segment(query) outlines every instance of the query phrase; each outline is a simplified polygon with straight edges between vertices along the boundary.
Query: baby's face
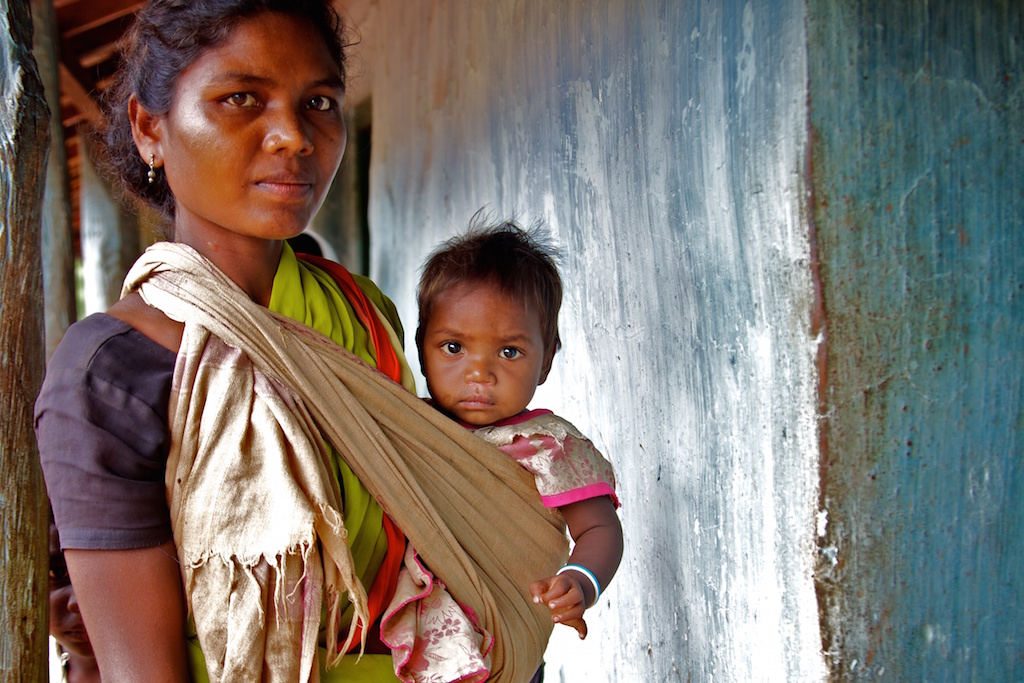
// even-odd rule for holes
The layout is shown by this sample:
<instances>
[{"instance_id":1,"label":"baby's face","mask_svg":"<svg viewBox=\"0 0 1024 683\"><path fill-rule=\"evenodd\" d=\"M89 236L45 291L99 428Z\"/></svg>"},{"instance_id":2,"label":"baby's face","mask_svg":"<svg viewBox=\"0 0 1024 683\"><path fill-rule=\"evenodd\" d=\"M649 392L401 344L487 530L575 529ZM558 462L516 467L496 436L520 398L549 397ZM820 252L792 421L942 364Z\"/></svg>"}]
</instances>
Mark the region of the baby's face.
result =
<instances>
[{"instance_id":1,"label":"baby's face","mask_svg":"<svg viewBox=\"0 0 1024 683\"><path fill-rule=\"evenodd\" d=\"M527 407L543 377L547 360L542 336L540 314L505 296L495 285L487 283L470 283L457 286L443 293L435 299L430 319L426 323L423 341L423 368L430 394L440 409L473 426L485 426L520 413Z\"/></svg>"},{"instance_id":2,"label":"baby's face","mask_svg":"<svg viewBox=\"0 0 1024 683\"><path fill-rule=\"evenodd\" d=\"M49 574L50 634L70 653L87 657L93 657L92 647L78 608L78 604L68 574L64 559L60 549L56 527L51 522L49 540Z\"/></svg>"}]
</instances>

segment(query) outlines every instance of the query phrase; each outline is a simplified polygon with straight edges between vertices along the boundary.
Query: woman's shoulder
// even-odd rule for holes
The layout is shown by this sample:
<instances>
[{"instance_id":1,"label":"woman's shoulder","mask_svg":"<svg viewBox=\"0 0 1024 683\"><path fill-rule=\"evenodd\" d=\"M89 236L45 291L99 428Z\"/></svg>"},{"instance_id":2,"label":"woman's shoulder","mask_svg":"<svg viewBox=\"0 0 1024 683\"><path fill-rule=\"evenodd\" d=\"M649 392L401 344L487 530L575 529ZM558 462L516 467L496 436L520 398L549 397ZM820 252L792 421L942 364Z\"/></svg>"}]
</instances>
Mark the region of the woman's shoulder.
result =
<instances>
[{"instance_id":1,"label":"woman's shoulder","mask_svg":"<svg viewBox=\"0 0 1024 683\"><path fill-rule=\"evenodd\" d=\"M133 292L119 301L108 310L107 315L117 319L129 326L139 333L169 350L176 353L180 345L184 328L183 324L170 319L161 311L151 307L146 304L139 293Z\"/></svg>"},{"instance_id":2,"label":"woman's shoulder","mask_svg":"<svg viewBox=\"0 0 1024 683\"><path fill-rule=\"evenodd\" d=\"M363 275L352 273L353 279L366 296L374 303L394 329L400 343L404 346L404 331L397 308L390 298L368 277Z\"/></svg>"},{"instance_id":3,"label":"woman's shoulder","mask_svg":"<svg viewBox=\"0 0 1024 683\"><path fill-rule=\"evenodd\" d=\"M116 368L160 367L173 364L176 353L141 332L134 326L122 319L106 313L95 313L73 324L68 328L48 364L48 371L59 369L91 370L109 363Z\"/></svg>"},{"instance_id":4,"label":"woman's shoulder","mask_svg":"<svg viewBox=\"0 0 1024 683\"><path fill-rule=\"evenodd\" d=\"M155 341L121 319L105 313L96 313L70 326L47 364L46 373L36 405L37 412L53 402L64 403L67 391L106 394L113 392L132 396L146 404L155 407L167 401L177 353Z\"/></svg>"}]
</instances>

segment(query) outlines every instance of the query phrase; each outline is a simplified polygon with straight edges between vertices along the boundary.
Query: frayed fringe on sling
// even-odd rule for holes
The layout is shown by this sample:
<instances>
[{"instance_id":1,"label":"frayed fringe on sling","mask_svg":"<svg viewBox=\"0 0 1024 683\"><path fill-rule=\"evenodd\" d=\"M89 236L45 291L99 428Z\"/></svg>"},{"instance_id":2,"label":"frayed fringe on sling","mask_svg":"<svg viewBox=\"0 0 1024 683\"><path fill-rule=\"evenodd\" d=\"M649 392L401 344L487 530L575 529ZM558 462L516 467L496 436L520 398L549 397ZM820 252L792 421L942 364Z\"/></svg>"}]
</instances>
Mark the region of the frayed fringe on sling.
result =
<instances>
[{"instance_id":1,"label":"frayed fringe on sling","mask_svg":"<svg viewBox=\"0 0 1024 683\"><path fill-rule=\"evenodd\" d=\"M473 610L481 628L494 636L491 680L512 683L529 681L539 665L552 627L547 610L532 603L527 586L538 577L553 574L565 559L567 549L561 517L543 508L530 475L508 458L315 331L255 304L226 276L192 248L164 242L150 247L129 272L124 291L139 291L147 303L185 325L170 402L172 443L166 475L172 522L189 603L213 680L260 680L262 672L273 672L273 680L313 680L322 600L326 595L329 659L336 660L348 646L352 631L339 648L338 601L347 592L359 618L365 619L365 590L354 573L342 523L340 497L320 436L329 441L400 528L457 601Z\"/></svg>"}]
</instances>

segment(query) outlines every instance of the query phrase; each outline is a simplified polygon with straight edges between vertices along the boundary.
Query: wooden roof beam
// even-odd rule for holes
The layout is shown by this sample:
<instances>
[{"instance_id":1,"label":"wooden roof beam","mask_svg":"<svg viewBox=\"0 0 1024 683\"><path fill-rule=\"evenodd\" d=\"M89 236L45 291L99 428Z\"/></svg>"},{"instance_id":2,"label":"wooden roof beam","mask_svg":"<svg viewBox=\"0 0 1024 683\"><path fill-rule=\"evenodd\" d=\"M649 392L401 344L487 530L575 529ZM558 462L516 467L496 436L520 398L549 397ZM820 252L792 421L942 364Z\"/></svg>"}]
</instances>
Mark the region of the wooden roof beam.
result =
<instances>
[{"instance_id":1,"label":"wooden roof beam","mask_svg":"<svg viewBox=\"0 0 1024 683\"><path fill-rule=\"evenodd\" d=\"M75 76L67 66L62 62L59 67L61 88L66 97L70 100L93 128L102 128L105 122L105 118L99 105L89 92Z\"/></svg>"}]
</instances>

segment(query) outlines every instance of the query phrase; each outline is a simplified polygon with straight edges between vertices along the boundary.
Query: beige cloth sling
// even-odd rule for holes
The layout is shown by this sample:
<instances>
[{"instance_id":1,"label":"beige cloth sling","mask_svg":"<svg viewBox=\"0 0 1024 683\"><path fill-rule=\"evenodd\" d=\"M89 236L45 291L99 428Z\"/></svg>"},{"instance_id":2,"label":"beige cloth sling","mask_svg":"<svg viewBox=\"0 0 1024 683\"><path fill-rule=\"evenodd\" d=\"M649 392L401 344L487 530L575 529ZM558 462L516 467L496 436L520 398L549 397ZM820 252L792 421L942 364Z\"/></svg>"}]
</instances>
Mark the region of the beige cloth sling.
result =
<instances>
[{"instance_id":1,"label":"beige cloth sling","mask_svg":"<svg viewBox=\"0 0 1024 683\"><path fill-rule=\"evenodd\" d=\"M491 681L527 682L538 667L552 627L547 609L533 604L527 589L531 581L554 573L568 554L562 519L542 506L531 476L514 462L317 332L253 303L230 279L189 246L162 242L148 249L128 274L124 292L139 290L145 301L186 326L175 368L170 406L172 447L166 474L171 518L188 599L213 680L316 680L315 648L324 592L328 613L328 646L337 639L337 602L343 590L364 615L365 592L353 571L341 519L339 493L318 434L331 443L459 602L473 610L482 628L495 636Z\"/></svg>"}]
</instances>

